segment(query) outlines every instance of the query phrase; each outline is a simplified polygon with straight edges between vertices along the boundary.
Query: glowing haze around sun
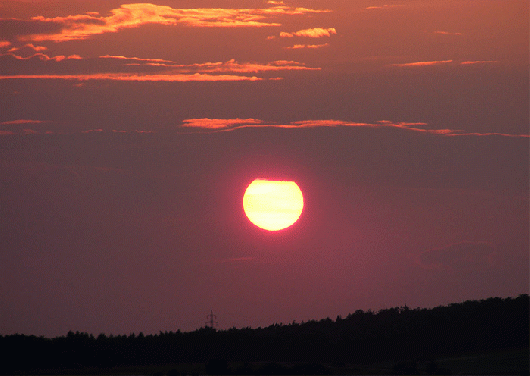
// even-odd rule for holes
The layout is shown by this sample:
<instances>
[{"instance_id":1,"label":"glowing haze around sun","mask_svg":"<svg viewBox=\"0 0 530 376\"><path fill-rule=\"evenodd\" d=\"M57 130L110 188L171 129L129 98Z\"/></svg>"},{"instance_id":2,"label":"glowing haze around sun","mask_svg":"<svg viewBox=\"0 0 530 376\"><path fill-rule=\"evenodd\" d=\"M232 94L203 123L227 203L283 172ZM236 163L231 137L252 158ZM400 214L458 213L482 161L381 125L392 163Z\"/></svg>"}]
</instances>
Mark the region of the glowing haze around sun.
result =
<instances>
[{"instance_id":1,"label":"glowing haze around sun","mask_svg":"<svg viewBox=\"0 0 530 376\"><path fill-rule=\"evenodd\" d=\"M252 223L261 228L270 231L278 231L286 228L294 224L299 218L302 212L304 204L302 192L298 186L294 181L276 181L261 179L255 179L246 189L243 199L243 207L246 215Z\"/></svg>"}]
</instances>

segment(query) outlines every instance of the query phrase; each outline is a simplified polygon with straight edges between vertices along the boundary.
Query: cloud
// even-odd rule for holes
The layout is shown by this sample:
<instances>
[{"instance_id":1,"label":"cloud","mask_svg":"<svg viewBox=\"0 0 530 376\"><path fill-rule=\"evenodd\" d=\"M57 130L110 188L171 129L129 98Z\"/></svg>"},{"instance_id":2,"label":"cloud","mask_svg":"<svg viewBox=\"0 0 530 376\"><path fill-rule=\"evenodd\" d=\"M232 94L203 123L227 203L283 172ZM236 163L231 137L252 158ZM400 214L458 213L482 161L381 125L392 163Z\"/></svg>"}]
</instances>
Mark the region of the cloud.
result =
<instances>
[{"instance_id":1,"label":"cloud","mask_svg":"<svg viewBox=\"0 0 530 376\"><path fill-rule=\"evenodd\" d=\"M66 59L66 60L71 59L83 59L78 55L74 55L66 56L62 55L54 56L52 57L46 54L38 52L32 55L25 57L13 54L13 53L0 54L0 56L10 56L16 60L35 60L48 61L52 60L58 62L59 62Z\"/></svg>"},{"instance_id":2,"label":"cloud","mask_svg":"<svg viewBox=\"0 0 530 376\"><path fill-rule=\"evenodd\" d=\"M116 73L101 73L97 74L69 75L56 75L52 74L46 75L8 75L0 76L0 80L5 79L44 79L67 80L83 81L96 80L127 81L152 82L196 82L201 81L205 82L224 81L259 81L264 79L254 76L228 75L192 74L138 74Z\"/></svg>"},{"instance_id":3,"label":"cloud","mask_svg":"<svg viewBox=\"0 0 530 376\"><path fill-rule=\"evenodd\" d=\"M430 66L435 65L441 65L448 64L453 62L453 60L444 60L442 61L423 61L415 62L400 64L393 64L393 66L406 67Z\"/></svg>"},{"instance_id":4,"label":"cloud","mask_svg":"<svg viewBox=\"0 0 530 376\"><path fill-rule=\"evenodd\" d=\"M6 40L0 40L0 48L5 48L11 46L11 42L10 42Z\"/></svg>"},{"instance_id":5,"label":"cloud","mask_svg":"<svg viewBox=\"0 0 530 376\"><path fill-rule=\"evenodd\" d=\"M53 21L42 21L38 19L25 20L21 19L0 19L0 34L4 40L10 41L12 43L17 40L26 38L28 35L53 34L60 33L63 27L60 23Z\"/></svg>"},{"instance_id":6,"label":"cloud","mask_svg":"<svg viewBox=\"0 0 530 376\"><path fill-rule=\"evenodd\" d=\"M426 129L427 124L422 122L395 122L384 120L373 123L354 122L331 119L303 120L286 123L271 123L257 118L235 118L229 119L211 118L192 118L183 120L179 128L200 131L216 132L221 131L231 131L243 128L274 128L295 129L325 127L346 127L392 129L448 137L465 136L472 137L499 137L522 138L530 138L529 134L478 133L470 133L459 130L445 129ZM138 77L118 78L101 78L91 77L82 79L115 79L123 81L202 81L215 80L215 78L205 78L200 75L189 75L184 78L167 77L159 80L157 76L143 79ZM18 119L9 121L0 122L0 126L9 126L47 123L48 121L25 119ZM52 133L48 130L41 132L34 130L23 129L19 129L18 133ZM13 130L5 130L0 133L4 135L16 134ZM103 132L103 129L93 129L85 132ZM67 79L75 80L80 78L75 76ZM112 132L122 133L126 131L112 130ZM223 80L231 82L232 78ZM214 77L225 77L223 76L210 76ZM65 79L63 75L59 77ZM53 79L57 77L47 77ZM145 131L150 133L155 131Z\"/></svg>"},{"instance_id":7,"label":"cloud","mask_svg":"<svg viewBox=\"0 0 530 376\"><path fill-rule=\"evenodd\" d=\"M301 37L310 37L315 38L326 37L330 37L332 34L336 34L336 29L334 28L326 28L328 29L320 28L309 28L311 29L306 29L297 31L293 33L281 32L280 33L280 37L292 37L296 36Z\"/></svg>"},{"instance_id":8,"label":"cloud","mask_svg":"<svg viewBox=\"0 0 530 376\"><path fill-rule=\"evenodd\" d=\"M491 267L496 265L499 256L493 246L486 242L463 242L459 243L453 244L441 248L433 249L426 251L419 256L416 261L422 267L427 269L450 270L464 270L470 267L475 267L479 266L486 267Z\"/></svg>"},{"instance_id":9,"label":"cloud","mask_svg":"<svg viewBox=\"0 0 530 376\"><path fill-rule=\"evenodd\" d=\"M528 138L530 135L500 134L502 133L470 133L459 130L445 129L425 129L426 123L418 122L393 122L386 120L382 120L375 123L367 123L351 122L331 119L309 120L291 122L286 124L268 123L259 119L214 119L203 118L199 119L187 119L183 121L182 127L218 131L229 131L242 128L254 127L297 128L336 127L384 128L392 128L406 131L417 132L441 136L499 136L523 138Z\"/></svg>"},{"instance_id":10,"label":"cloud","mask_svg":"<svg viewBox=\"0 0 530 376\"><path fill-rule=\"evenodd\" d=\"M233 59L226 62L210 62L198 64L184 65L171 65L180 72L194 72L194 71L207 73L222 72L247 73L254 73L268 71L297 70L320 70L320 68L316 68L306 67L304 63L294 62L296 61L279 60L264 64L253 62L240 63Z\"/></svg>"},{"instance_id":11,"label":"cloud","mask_svg":"<svg viewBox=\"0 0 530 376\"><path fill-rule=\"evenodd\" d=\"M5 61L5 68L10 67L0 79L35 79L39 78L46 79L77 79L82 81L99 79L114 80L145 81L196 81L200 80L207 81L226 81L229 76L234 76L229 80L258 80L262 78L242 76L245 74L254 74L262 72L297 71L313 71L322 69L318 67L307 67L304 63L288 60L279 60L267 63L251 62L239 62L233 59L223 62L210 62L182 65L163 59L105 55L98 57L101 61L95 64L88 61L82 65L72 63L67 67L72 72L81 70L85 73L81 75L72 74L61 76L59 65L53 65L64 60L84 60L81 56L77 55L51 57L42 53L37 53L27 57L23 57L9 53L0 55L0 61ZM87 69L96 69L107 72L87 74ZM225 76L217 76L213 74L225 74ZM210 74L198 77L197 74ZM132 73L132 66L137 66Z\"/></svg>"},{"instance_id":12,"label":"cloud","mask_svg":"<svg viewBox=\"0 0 530 376\"><path fill-rule=\"evenodd\" d=\"M36 124L45 123L45 121L39 120L22 119L18 119L16 120L0 122L0 125L11 125L30 124Z\"/></svg>"},{"instance_id":13,"label":"cloud","mask_svg":"<svg viewBox=\"0 0 530 376\"><path fill-rule=\"evenodd\" d=\"M419 67L423 66L446 65L450 64L455 65L462 65L467 66L465 65L488 64L494 64L499 62L497 61L487 60L468 61L456 62L452 60L444 60L440 61L423 61L407 63L399 64L392 64L392 66L405 67Z\"/></svg>"},{"instance_id":14,"label":"cloud","mask_svg":"<svg viewBox=\"0 0 530 376\"><path fill-rule=\"evenodd\" d=\"M498 61L463 61L465 62L461 62L460 65L466 65L481 64L485 64L498 63Z\"/></svg>"},{"instance_id":15,"label":"cloud","mask_svg":"<svg viewBox=\"0 0 530 376\"><path fill-rule=\"evenodd\" d=\"M21 50L25 48L30 49L37 52L44 51L45 51L49 48L42 46L36 46L31 43L28 43L21 47L15 47L11 48L8 52L13 52Z\"/></svg>"},{"instance_id":16,"label":"cloud","mask_svg":"<svg viewBox=\"0 0 530 376\"><path fill-rule=\"evenodd\" d=\"M240 118L232 119L216 119L200 118L198 119L188 119L184 120L182 126L185 127L195 128L212 129L226 129L230 128L234 126L246 125L250 125L263 124L262 120L256 119L238 119Z\"/></svg>"},{"instance_id":17,"label":"cloud","mask_svg":"<svg viewBox=\"0 0 530 376\"><path fill-rule=\"evenodd\" d=\"M116 56L106 55L104 56L99 56L99 58L104 59L128 60L151 63L173 63L169 60L159 59L146 59L142 58L134 57Z\"/></svg>"},{"instance_id":18,"label":"cloud","mask_svg":"<svg viewBox=\"0 0 530 376\"><path fill-rule=\"evenodd\" d=\"M365 10L376 10L385 9L389 9L397 7L402 7L406 5L399 4L395 4L397 5L392 5L374 6L370 6L365 8Z\"/></svg>"},{"instance_id":19,"label":"cloud","mask_svg":"<svg viewBox=\"0 0 530 376\"><path fill-rule=\"evenodd\" d=\"M351 127L359 127L382 128L382 127L395 128L411 131L428 133L440 135L447 135L461 132L448 129L438 129L434 130L430 129L418 128L418 126L425 126L428 124L419 122L418 123L402 122L397 123L386 120L382 120L375 123L366 123L350 122L335 120L309 120L305 121L297 121L290 124L300 127L336 126Z\"/></svg>"},{"instance_id":20,"label":"cloud","mask_svg":"<svg viewBox=\"0 0 530 376\"><path fill-rule=\"evenodd\" d=\"M434 31L435 34L448 35L462 35L462 34L457 32L453 33L454 32L441 31L437 30L439 31Z\"/></svg>"},{"instance_id":21,"label":"cloud","mask_svg":"<svg viewBox=\"0 0 530 376\"><path fill-rule=\"evenodd\" d=\"M330 46L329 45L329 43L325 43L323 44L314 44L310 45L302 44L296 44L292 46L288 47L283 47L286 49L305 49L303 48L312 49L316 49L326 47Z\"/></svg>"},{"instance_id":22,"label":"cloud","mask_svg":"<svg viewBox=\"0 0 530 376\"><path fill-rule=\"evenodd\" d=\"M321 10L286 6L281 2L269 3L271 7L260 9L219 9L209 8L187 9L179 9L147 3L122 4L120 8L112 9L109 16L103 17L96 12L89 12L85 14L50 18L39 16L34 17L30 20L11 20L10 23L18 23L8 37L34 41L44 41L48 40L57 42L86 39L94 35L115 32L125 28L135 28L146 24L175 25L182 25L192 27L260 27L281 26L270 19L278 16L297 15L312 13L330 12L330 10ZM25 28L20 24L31 25ZM36 29L37 32L26 31Z\"/></svg>"}]
</instances>

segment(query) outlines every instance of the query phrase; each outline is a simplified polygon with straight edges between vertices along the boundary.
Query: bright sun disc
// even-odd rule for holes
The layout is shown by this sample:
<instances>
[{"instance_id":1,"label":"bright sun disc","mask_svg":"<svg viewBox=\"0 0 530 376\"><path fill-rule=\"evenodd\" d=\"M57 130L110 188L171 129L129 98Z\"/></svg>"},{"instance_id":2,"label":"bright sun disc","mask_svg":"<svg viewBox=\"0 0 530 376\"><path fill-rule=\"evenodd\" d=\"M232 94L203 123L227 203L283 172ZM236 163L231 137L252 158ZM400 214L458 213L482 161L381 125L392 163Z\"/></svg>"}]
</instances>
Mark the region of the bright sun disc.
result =
<instances>
[{"instance_id":1,"label":"bright sun disc","mask_svg":"<svg viewBox=\"0 0 530 376\"><path fill-rule=\"evenodd\" d=\"M295 223L301 215L303 207L303 196L301 190L295 182L291 181L275 181L256 179L246 189L243 199L243 207L246 215L250 221L260 228L270 231L277 231L288 227Z\"/></svg>"}]
</instances>

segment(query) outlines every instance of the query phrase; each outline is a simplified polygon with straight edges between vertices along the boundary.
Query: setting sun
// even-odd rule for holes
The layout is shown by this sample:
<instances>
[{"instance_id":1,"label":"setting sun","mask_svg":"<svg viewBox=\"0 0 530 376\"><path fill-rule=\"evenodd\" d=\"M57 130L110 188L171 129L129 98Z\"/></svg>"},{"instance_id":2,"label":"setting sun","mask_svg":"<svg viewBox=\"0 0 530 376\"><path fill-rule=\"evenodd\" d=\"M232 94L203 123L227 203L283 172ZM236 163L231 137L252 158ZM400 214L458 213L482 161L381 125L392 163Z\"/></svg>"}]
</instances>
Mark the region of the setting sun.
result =
<instances>
[{"instance_id":1,"label":"setting sun","mask_svg":"<svg viewBox=\"0 0 530 376\"><path fill-rule=\"evenodd\" d=\"M291 181L274 181L255 179L247 188L243 198L243 207L246 215L252 223L261 228L270 231L277 231L288 227L295 223L301 215L303 207L303 198L301 190L295 182Z\"/></svg>"}]
</instances>

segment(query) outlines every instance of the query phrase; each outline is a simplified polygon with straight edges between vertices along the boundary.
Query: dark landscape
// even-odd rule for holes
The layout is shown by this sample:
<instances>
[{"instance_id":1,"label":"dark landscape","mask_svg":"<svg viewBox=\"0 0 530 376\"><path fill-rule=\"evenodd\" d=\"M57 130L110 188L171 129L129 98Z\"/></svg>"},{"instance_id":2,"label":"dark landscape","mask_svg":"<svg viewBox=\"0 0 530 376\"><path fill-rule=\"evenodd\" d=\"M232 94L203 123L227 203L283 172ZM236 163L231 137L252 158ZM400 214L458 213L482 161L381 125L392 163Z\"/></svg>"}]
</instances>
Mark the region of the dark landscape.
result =
<instances>
[{"instance_id":1,"label":"dark landscape","mask_svg":"<svg viewBox=\"0 0 530 376\"><path fill-rule=\"evenodd\" d=\"M49 338L15 334L0 337L3 374L138 374L161 375L194 374L465 374L528 374L529 348L529 295L523 294L515 298L491 298L479 301L473 300L427 309L403 307L384 309L377 312L358 310L343 317L329 318L298 323L276 323L267 327L220 330L206 326L192 332L163 332L153 335L136 334L122 335L91 334L71 331L65 336Z\"/></svg>"}]
</instances>

